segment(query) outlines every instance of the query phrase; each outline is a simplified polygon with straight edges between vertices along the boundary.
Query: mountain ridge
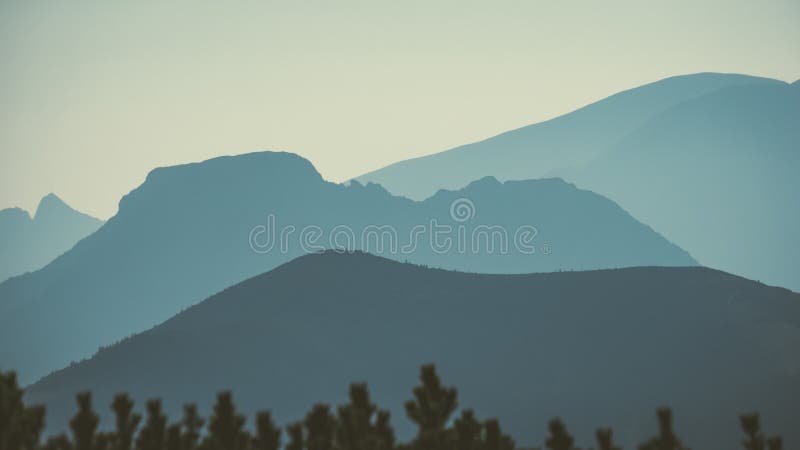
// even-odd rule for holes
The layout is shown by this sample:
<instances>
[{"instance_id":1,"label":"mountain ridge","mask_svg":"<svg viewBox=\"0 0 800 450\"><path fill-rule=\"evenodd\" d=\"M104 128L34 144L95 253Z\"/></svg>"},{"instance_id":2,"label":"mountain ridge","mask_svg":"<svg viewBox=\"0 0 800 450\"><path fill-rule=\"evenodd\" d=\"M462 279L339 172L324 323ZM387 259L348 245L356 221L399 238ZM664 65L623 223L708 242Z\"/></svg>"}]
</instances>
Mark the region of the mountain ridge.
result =
<instances>
[{"instance_id":1,"label":"mountain ridge","mask_svg":"<svg viewBox=\"0 0 800 450\"><path fill-rule=\"evenodd\" d=\"M383 185L391 192L419 200L426 197L437 188L457 189L465 185L469 180L488 175L509 179L539 178L555 168L567 167L590 158L584 154L577 160L569 157L557 163L547 162L544 170L528 169L522 176L497 173L497 167L488 157L468 156L470 153L491 152L496 140L505 153L527 151L531 146L516 142L526 138L525 134L536 133L558 133L553 127L573 126L570 122L586 122L590 124L596 120L588 116L606 108L610 111L601 111L605 121L611 119L622 122L614 125L622 128L607 136L608 131L589 127L592 132L582 131L591 143L588 145L565 135L565 143L549 142L560 151L573 154L578 147L578 154L597 152L617 139L640 125L651 115L681 102L729 85L758 84L788 84L784 81L746 75L705 72L669 77L616 93L597 101L556 117L501 133L487 138L428 155L397 162L354 178L362 182L373 181ZM439 177L414 178L416 183L408 184L407 180L415 173L391 173L394 167L401 171L421 162L447 159L459 154L478 167L460 167L456 174L444 171L446 164L438 170ZM545 144L550 137L545 136L543 143L537 143L536 151L552 154L557 150L548 149ZM625 105L637 94L645 97L639 105ZM456 178L452 180L442 179L442 174ZM623 116L615 120L612 111ZM514 167L504 167L506 173ZM470 161L470 157L476 158L480 161ZM520 158L516 158L516 163L521 163ZM677 93L669 91L677 88ZM483 148L490 144L490 148Z\"/></svg>"},{"instance_id":2,"label":"mountain ridge","mask_svg":"<svg viewBox=\"0 0 800 450\"><path fill-rule=\"evenodd\" d=\"M68 250L76 243L96 230L102 225L102 221L74 209L53 193L49 193L41 199L33 215L26 210L17 207L0 210L0 282L41 268Z\"/></svg>"},{"instance_id":3,"label":"mountain ridge","mask_svg":"<svg viewBox=\"0 0 800 450\"><path fill-rule=\"evenodd\" d=\"M473 174L492 175L504 180L556 176L615 200L621 207L688 251L703 264L800 291L800 276L791 251L800 245L793 230L800 226L800 215L790 206L800 187L795 180L800 167L800 98L795 83L767 79L710 73L671 78L620 93L563 116L468 145L470 155L462 147L433 155L431 160L406 160L384 175L373 172L358 178L383 183L391 193L413 196L430 188L460 186ZM724 224L706 219L710 213L724 220ZM681 94L664 99L668 93Z\"/></svg>"},{"instance_id":4,"label":"mountain ridge","mask_svg":"<svg viewBox=\"0 0 800 450\"><path fill-rule=\"evenodd\" d=\"M41 270L0 284L0 361L17 369L24 384L51 370L92 353L98 347L161 322L186 307L222 289L300 255L333 246L370 250L396 259L475 272L528 272L642 265L695 265L692 256L631 216L611 200L559 181L479 182L466 190L444 192L421 203L395 196L376 186L344 186L324 181L309 162L297 156L266 152L247 156L216 159L209 163L154 170L144 183L121 200L118 214L91 236ZM455 217L454 205L462 204L472 216ZM29 347L17 348L2 343L11 342L14 335ZM333 242L336 230L344 231L348 242ZM305 242L317 230L323 235L313 246ZM444 238L434 241L434 232L445 232ZM518 246L518 236L532 240ZM423 234L411 233L421 227Z\"/></svg>"},{"instance_id":5,"label":"mountain ridge","mask_svg":"<svg viewBox=\"0 0 800 450\"><path fill-rule=\"evenodd\" d=\"M153 328L100 351L90 359L51 374L27 389L28 401L47 403L53 432L61 429L71 414L73 393L91 387L99 404L105 404L117 390L129 391L138 401L161 395L168 415L178 414L183 401L200 401L201 412L208 413L216 389L232 389L243 412L269 407L281 425L297 419L315 402L338 403L344 399L347 382L366 380L378 405L391 407L393 424L401 435L408 435L411 425L403 419L402 401L409 396L418 364L435 362L446 382L459 387L460 404L497 417L520 444L531 445L543 441L548 418L560 414L580 442L589 442L596 425L612 425L620 442L627 447L652 433L652 409L668 403L682 421L676 426L687 445L714 450L737 444L735 435L724 433L739 413L757 409L774 434L782 434L789 448L800 437L791 422L798 409L790 393L799 391L800 361L792 348L800 339L800 295L705 267L645 267L531 274L473 274L408 264L360 252L326 252L303 256L223 290Z\"/></svg>"}]
</instances>

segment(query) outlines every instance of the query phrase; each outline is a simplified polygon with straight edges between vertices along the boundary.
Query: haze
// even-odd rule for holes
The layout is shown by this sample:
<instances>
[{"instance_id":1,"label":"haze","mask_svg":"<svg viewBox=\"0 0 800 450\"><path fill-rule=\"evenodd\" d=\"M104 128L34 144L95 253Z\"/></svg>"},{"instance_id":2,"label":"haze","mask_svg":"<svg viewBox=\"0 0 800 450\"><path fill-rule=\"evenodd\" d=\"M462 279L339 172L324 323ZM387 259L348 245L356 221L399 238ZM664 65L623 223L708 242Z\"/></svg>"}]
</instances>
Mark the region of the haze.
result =
<instances>
[{"instance_id":1,"label":"haze","mask_svg":"<svg viewBox=\"0 0 800 450\"><path fill-rule=\"evenodd\" d=\"M284 150L299 153L312 161L325 178L338 182L399 160L439 151L561 114L616 92L672 75L708 71L745 73L792 81L800 77L800 5L795 1L613 2L411 1L397 2L236 2L236 6L200 5L196 2L44 2L2 1L0 11L0 208L19 206L32 210L43 195L52 191L78 209L104 219L114 214L120 197L141 183L151 168L258 150Z\"/></svg>"}]
</instances>

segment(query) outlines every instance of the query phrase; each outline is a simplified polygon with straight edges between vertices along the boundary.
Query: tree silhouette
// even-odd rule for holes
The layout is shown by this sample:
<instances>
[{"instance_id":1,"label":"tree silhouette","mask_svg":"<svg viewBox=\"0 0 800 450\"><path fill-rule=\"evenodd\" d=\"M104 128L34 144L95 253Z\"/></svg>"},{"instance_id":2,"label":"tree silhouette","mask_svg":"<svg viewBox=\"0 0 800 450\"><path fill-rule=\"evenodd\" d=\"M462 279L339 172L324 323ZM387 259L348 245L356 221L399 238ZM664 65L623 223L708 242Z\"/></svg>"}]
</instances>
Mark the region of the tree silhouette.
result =
<instances>
[{"instance_id":1,"label":"tree silhouette","mask_svg":"<svg viewBox=\"0 0 800 450\"><path fill-rule=\"evenodd\" d=\"M241 450L245 448L249 439L244 430L245 417L236 413L234 402L230 391L225 391L218 394L216 403L213 409L213 413L209 420L207 444L213 448L218 448L224 450Z\"/></svg>"},{"instance_id":2,"label":"tree silhouette","mask_svg":"<svg viewBox=\"0 0 800 450\"><path fill-rule=\"evenodd\" d=\"M760 418L758 413L744 414L740 416L740 421L741 427L746 436L742 441L744 448L748 450L782 450L783 445L782 438L778 436L767 438L761 433Z\"/></svg>"},{"instance_id":3,"label":"tree silhouette","mask_svg":"<svg viewBox=\"0 0 800 450\"><path fill-rule=\"evenodd\" d=\"M182 450L182 445L181 424L171 424L167 429L166 433L165 446L165 450Z\"/></svg>"},{"instance_id":4,"label":"tree silhouette","mask_svg":"<svg viewBox=\"0 0 800 450\"><path fill-rule=\"evenodd\" d=\"M41 432L44 427L45 408L41 406L26 407L23 402L23 390L19 388L15 372L4 373L0 372L0 450L35 450L38 446Z\"/></svg>"},{"instance_id":5,"label":"tree silhouette","mask_svg":"<svg viewBox=\"0 0 800 450\"><path fill-rule=\"evenodd\" d=\"M515 446L514 441L509 436L502 433L498 419L488 419L484 425L485 431L485 437L484 450L513 450Z\"/></svg>"},{"instance_id":6,"label":"tree silhouette","mask_svg":"<svg viewBox=\"0 0 800 450\"><path fill-rule=\"evenodd\" d=\"M603 428L596 430L596 437L598 445L599 450L621 450L621 448L613 444L613 432L611 428Z\"/></svg>"},{"instance_id":7,"label":"tree silhouette","mask_svg":"<svg viewBox=\"0 0 800 450\"><path fill-rule=\"evenodd\" d=\"M279 450L280 446L280 442L281 430L275 426L269 411L259 411L256 415L256 421L255 426L256 430L256 434L252 442L251 446L253 450Z\"/></svg>"},{"instance_id":8,"label":"tree silhouette","mask_svg":"<svg viewBox=\"0 0 800 450\"><path fill-rule=\"evenodd\" d=\"M482 446L482 437L483 425L475 417L473 410L467 409L462 411L461 416L455 420L453 428L455 433L455 447L459 450L480 450Z\"/></svg>"},{"instance_id":9,"label":"tree silhouette","mask_svg":"<svg viewBox=\"0 0 800 450\"><path fill-rule=\"evenodd\" d=\"M284 450L303 450L305 447L305 442L303 432L303 427L302 423L295 423L287 426L287 433L289 437L289 441Z\"/></svg>"},{"instance_id":10,"label":"tree silhouette","mask_svg":"<svg viewBox=\"0 0 800 450\"><path fill-rule=\"evenodd\" d=\"M552 450L575 450L573 437L569 434L564 423L558 418L555 419L551 420L548 425L550 434L545 443L546 447Z\"/></svg>"},{"instance_id":11,"label":"tree silhouette","mask_svg":"<svg viewBox=\"0 0 800 450\"><path fill-rule=\"evenodd\" d=\"M132 441L136 450L280 450L281 430L275 424L269 411L261 411L256 414L254 437L245 430L245 418L237 414L230 391L219 393L208 425L206 438L198 446L205 421L200 417L194 404L184 404L184 416L180 423L168 424L159 399L149 400L146 404L146 421L136 434L141 416L133 412L134 402L126 393L115 395L111 407L115 414L116 429L113 433L98 433L99 417L92 409L91 394L83 391L76 396L78 410L69 423L72 439L64 433L49 438L42 446L38 440L44 425L45 407L27 407L23 401L23 392L17 384L14 373L0 373L0 450L131 450ZM453 388L442 387L433 365L422 367L420 385L414 388L414 400L405 403L407 415L419 426L418 436L409 444L396 445L388 411L380 410L372 402L365 382L350 385L348 403L338 407L336 417L331 413L329 405L316 404L303 420L287 427L288 442L283 450L515 450L515 444L511 437L503 433L499 422L495 418L480 422L472 410L466 409L454 420L451 428L446 428L457 403L457 391ZM762 432L759 414L753 413L739 416L741 428L745 435L742 444L745 450L783 450L783 442L780 436L768 437ZM674 433L672 415L670 408L657 409L659 433L639 446L639 450L687 450ZM545 447L550 450L578 450L564 423L557 418L549 422ZM611 428L596 429L598 450L621 450L614 442Z\"/></svg>"},{"instance_id":12,"label":"tree silhouette","mask_svg":"<svg viewBox=\"0 0 800 450\"><path fill-rule=\"evenodd\" d=\"M138 426L141 420L141 415L133 413L134 401L125 393L116 394L111 406L115 414L116 428L113 438L113 446L114 450L131 450L135 433Z\"/></svg>"},{"instance_id":13,"label":"tree silhouette","mask_svg":"<svg viewBox=\"0 0 800 450\"><path fill-rule=\"evenodd\" d=\"M767 446L768 450L782 450L783 448L783 442L781 437L780 436L776 436L767 439Z\"/></svg>"},{"instance_id":14,"label":"tree silhouette","mask_svg":"<svg viewBox=\"0 0 800 450\"><path fill-rule=\"evenodd\" d=\"M136 446L137 450L164 450L166 442L167 417L162 413L161 401L158 399L152 399L146 402L147 417L145 423L140 431L136 441Z\"/></svg>"},{"instance_id":15,"label":"tree silhouette","mask_svg":"<svg viewBox=\"0 0 800 450\"><path fill-rule=\"evenodd\" d=\"M415 444L417 448L427 450L440 450L447 447L449 434L445 427L450 417L457 406L457 389L443 387L433 365L426 365L421 368L421 385L413 389L413 394L416 400L408 401L405 405L407 415L419 428Z\"/></svg>"},{"instance_id":16,"label":"tree silhouette","mask_svg":"<svg viewBox=\"0 0 800 450\"><path fill-rule=\"evenodd\" d=\"M304 420L304 424L306 435L306 440L305 445L307 450L332 450L334 447L334 438L336 426L336 421L334 417L331 413L328 405L318 404L313 407Z\"/></svg>"},{"instance_id":17,"label":"tree silhouette","mask_svg":"<svg viewBox=\"0 0 800 450\"><path fill-rule=\"evenodd\" d=\"M61 434L55 436L51 436L46 442L42 448L45 450L72 450L72 444L69 439L65 434L61 433Z\"/></svg>"},{"instance_id":18,"label":"tree silhouette","mask_svg":"<svg viewBox=\"0 0 800 450\"><path fill-rule=\"evenodd\" d=\"M391 449L395 448L395 434L390 422L390 411L378 410L375 427L375 432L379 442L387 448Z\"/></svg>"},{"instance_id":19,"label":"tree silhouette","mask_svg":"<svg viewBox=\"0 0 800 450\"><path fill-rule=\"evenodd\" d=\"M90 392L80 392L76 397L79 410L74 417L70 420L69 425L73 435L74 445L75 450L96 450L96 431L99 424L99 417L92 409Z\"/></svg>"},{"instance_id":20,"label":"tree silhouette","mask_svg":"<svg viewBox=\"0 0 800 450\"><path fill-rule=\"evenodd\" d=\"M392 449L394 442L394 434L389 423L389 411L381 411L371 402L367 386L364 382L350 385L349 396L349 403L338 408L338 417L336 433L336 443L341 448L351 450L373 450Z\"/></svg>"},{"instance_id":21,"label":"tree silhouette","mask_svg":"<svg viewBox=\"0 0 800 450\"><path fill-rule=\"evenodd\" d=\"M687 450L682 445L680 440L674 432L672 422L672 413L669 408L664 407L657 409L657 413L659 424L659 435L651 439L639 446L639 450Z\"/></svg>"},{"instance_id":22,"label":"tree silhouette","mask_svg":"<svg viewBox=\"0 0 800 450\"><path fill-rule=\"evenodd\" d=\"M183 432L181 437L182 443L182 450L194 450L198 448L201 432L205 422L199 415L195 404L184 404L183 409L184 414L182 421Z\"/></svg>"},{"instance_id":23,"label":"tree silhouette","mask_svg":"<svg viewBox=\"0 0 800 450\"><path fill-rule=\"evenodd\" d=\"M742 443L745 449L750 450L765 450L766 441L763 435L760 431L760 416L756 413L751 414L744 414L740 416L740 421L741 427L746 436Z\"/></svg>"}]
</instances>

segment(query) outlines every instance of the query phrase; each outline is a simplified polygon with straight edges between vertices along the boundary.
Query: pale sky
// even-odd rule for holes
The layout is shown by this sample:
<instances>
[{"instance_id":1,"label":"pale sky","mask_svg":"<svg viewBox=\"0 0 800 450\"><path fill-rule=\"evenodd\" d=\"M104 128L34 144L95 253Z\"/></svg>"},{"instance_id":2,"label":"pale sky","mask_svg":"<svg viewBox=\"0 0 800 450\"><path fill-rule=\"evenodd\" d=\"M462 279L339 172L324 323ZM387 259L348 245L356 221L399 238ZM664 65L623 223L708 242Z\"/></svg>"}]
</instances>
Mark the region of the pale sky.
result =
<instances>
[{"instance_id":1,"label":"pale sky","mask_svg":"<svg viewBox=\"0 0 800 450\"><path fill-rule=\"evenodd\" d=\"M790 81L800 78L800 1L483 1L328 1L144 2L0 0L0 208L19 206L32 210L41 196L52 191L78 209L104 219L114 214L120 197L141 183L151 168L259 150L289 150L310 159L327 180L342 181L402 159L429 154L562 114L618 91L673 75L707 71L747 73Z\"/></svg>"}]
</instances>

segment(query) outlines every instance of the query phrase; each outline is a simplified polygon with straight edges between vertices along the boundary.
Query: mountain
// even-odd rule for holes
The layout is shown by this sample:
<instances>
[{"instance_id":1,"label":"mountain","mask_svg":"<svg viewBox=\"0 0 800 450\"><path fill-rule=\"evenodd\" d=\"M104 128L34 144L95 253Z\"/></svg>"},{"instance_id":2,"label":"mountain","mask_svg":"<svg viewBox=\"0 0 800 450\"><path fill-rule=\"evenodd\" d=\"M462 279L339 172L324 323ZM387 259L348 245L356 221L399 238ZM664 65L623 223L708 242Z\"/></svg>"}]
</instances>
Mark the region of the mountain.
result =
<instances>
[{"instance_id":1,"label":"mountain","mask_svg":"<svg viewBox=\"0 0 800 450\"><path fill-rule=\"evenodd\" d=\"M393 193L415 199L425 198L442 188L457 189L478 178L491 175L503 180L540 178L549 175L555 170L588 162L603 154L605 149L646 123L651 117L686 101L727 87L752 84L765 85L780 85L785 83L775 80L736 74L702 73L672 77L622 92L553 119L527 126L480 141L422 157L398 162L356 178L360 183L373 182L380 184Z\"/></svg>"},{"instance_id":2,"label":"mountain","mask_svg":"<svg viewBox=\"0 0 800 450\"><path fill-rule=\"evenodd\" d=\"M670 240L689 250L703 264L795 290L800 292L800 267L797 263L800 249L800 210L797 206L800 185L800 87L789 85L758 85L754 84L723 89L683 103L660 114L607 150L603 157L560 174L581 186L614 198L636 217L662 232Z\"/></svg>"},{"instance_id":3,"label":"mountain","mask_svg":"<svg viewBox=\"0 0 800 450\"><path fill-rule=\"evenodd\" d=\"M707 73L670 78L617 94L569 114L476 143L426 157L404 161L358 178L380 183L396 194L419 198L441 187L459 187L477 176L492 175L502 180L555 175L613 199L629 212L687 250L703 264L800 291L800 271L795 260L800 241L795 231L800 223L800 210L794 206L800 187L797 175L800 165L800 84L745 76Z\"/></svg>"},{"instance_id":4,"label":"mountain","mask_svg":"<svg viewBox=\"0 0 800 450\"><path fill-rule=\"evenodd\" d=\"M41 199L33 218L25 211L19 208L0 209L0 282L11 277L42 268L58 256L67 251L80 240L97 230L103 222L73 209L52 193Z\"/></svg>"},{"instance_id":5,"label":"mountain","mask_svg":"<svg viewBox=\"0 0 800 450\"><path fill-rule=\"evenodd\" d=\"M613 425L615 438L628 449L656 433L655 407L672 405L676 416L676 429L687 446L712 450L739 446L738 414L758 410L769 434L783 434L786 449L798 447L800 431L796 426L800 378L800 295L703 267L670 268L644 267L597 271L507 275L472 274L424 268L361 253L345 254L329 252L304 256L220 292L158 326L98 352L94 357L52 374L27 389L27 401L47 404L49 432L61 431L74 411L74 392L91 388L106 427L113 423L107 407L114 393L125 390L137 398L139 411L147 398L163 397L167 412L177 420L182 402L197 401L207 417L216 391L232 388L237 403L250 417L257 408L270 408L281 425L301 418L314 402L344 403L348 382L367 381L379 406L391 408L393 423L402 438L412 432L401 406L410 398L419 365L434 362L446 383L459 388L459 406L473 408L486 418L496 416L522 446L542 445L548 419L560 415L581 444L592 442L595 428Z\"/></svg>"},{"instance_id":6,"label":"mountain","mask_svg":"<svg viewBox=\"0 0 800 450\"><path fill-rule=\"evenodd\" d=\"M556 179L500 183L492 178L481 179L458 191L441 191L421 203L393 196L377 185L340 185L324 181L308 161L293 154L263 152L153 170L144 183L121 200L118 214L93 234L42 270L0 283L0 366L17 370L23 383L31 382L53 370L92 354L96 349L161 322L206 297L240 281L273 268L297 256L325 248L364 249L400 260L466 271L515 273L646 265L695 265L691 256L639 222L608 199Z\"/></svg>"}]
</instances>

